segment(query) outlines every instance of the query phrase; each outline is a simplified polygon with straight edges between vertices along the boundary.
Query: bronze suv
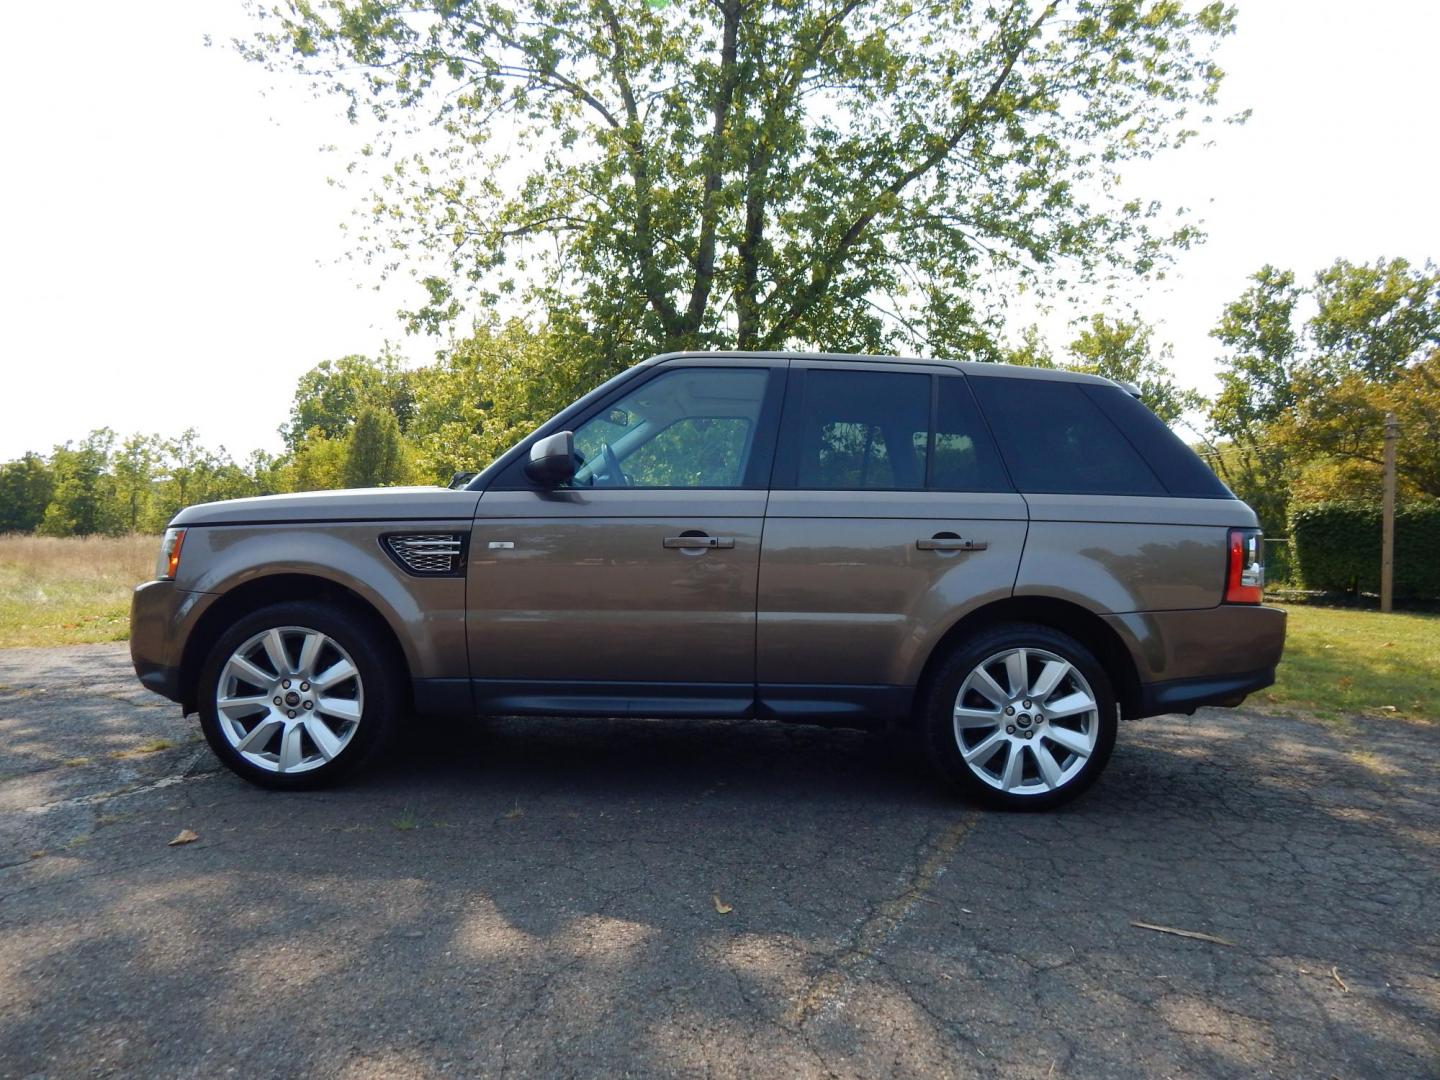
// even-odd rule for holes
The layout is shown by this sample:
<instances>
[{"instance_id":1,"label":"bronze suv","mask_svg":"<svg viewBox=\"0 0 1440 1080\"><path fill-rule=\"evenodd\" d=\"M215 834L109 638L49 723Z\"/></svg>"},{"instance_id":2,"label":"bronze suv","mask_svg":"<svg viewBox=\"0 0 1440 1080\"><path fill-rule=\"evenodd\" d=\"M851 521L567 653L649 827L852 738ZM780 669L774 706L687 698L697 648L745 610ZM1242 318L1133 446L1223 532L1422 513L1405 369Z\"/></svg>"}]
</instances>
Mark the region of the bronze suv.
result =
<instances>
[{"instance_id":1,"label":"bronze suv","mask_svg":"<svg viewBox=\"0 0 1440 1080\"><path fill-rule=\"evenodd\" d=\"M461 487L351 490L237 500L185 508L166 531L155 577L134 593L131 655L142 683L196 712L213 751L241 777L272 788L312 787L349 773L417 713L761 718L852 726L913 726L937 768L967 795L1010 808L1059 805L1093 783L1111 754L1119 719L1231 705L1272 682L1284 643L1285 613L1262 604L1263 546L1255 515L1126 386L1088 375L989 364L793 353L687 353L653 357L607 382L554 417Z\"/></svg>"}]
</instances>

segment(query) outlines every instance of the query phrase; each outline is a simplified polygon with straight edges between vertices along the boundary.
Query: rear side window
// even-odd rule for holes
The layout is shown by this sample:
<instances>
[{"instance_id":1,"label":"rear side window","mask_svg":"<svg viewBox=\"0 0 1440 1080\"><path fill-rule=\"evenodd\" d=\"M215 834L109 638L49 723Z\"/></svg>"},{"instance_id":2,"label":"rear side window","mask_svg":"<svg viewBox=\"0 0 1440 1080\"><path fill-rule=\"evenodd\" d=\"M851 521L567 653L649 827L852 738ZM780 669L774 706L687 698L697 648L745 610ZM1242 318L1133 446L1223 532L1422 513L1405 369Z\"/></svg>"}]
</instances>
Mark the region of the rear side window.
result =
<instances>
[{"instance_id":1,"label":"rear side window","mask_svg":"<svg viewBox=\"0 0 1440 1080\"><path fill-rule=\"evenodd\" d=\"M1084 392L1088 388L1077 382L979 376L972 383L1018 490L1031 493L1141 495L1163 495L1167 492L1156 473L1101 407Z\"/></svg>"},{"instance_id":2,"label":"rear side window","mask_svg":"<svg viewBox=\"0 0 1440 1080\"><path fill-rule=\"evenodd\" d=\"M922 374L813 370L806 373L799 445L797 487L812 490L918 490L925 486L928 447L931 377Z\"/></svg>"},{"instance_id":3,"label":"rear side window","mask_svg":"<svg viewBox=\"0 0 1440 1080\"><path fill-rule=\"evenodd\" d=\"M1083 391L1109 418L1143 456L1169 493L1176 496L1206 498L1232 498L1231 492L1186 444L1173 433L1163 421L1141 402L1117 387L1086 385Z\"/></svg>"},{"instance_id":4,"label":"rear side window","mask_svg":"<svg viewBox=\"0 0 1440 1080\"><path fill-rule=\"evenodd\" d=\"M812 490L856 490L983 492L1013 491L981 412L964 377L887 371L810 369L799 374L797 394L787 406L775 486Z\"/></svg>"}]
</instances>

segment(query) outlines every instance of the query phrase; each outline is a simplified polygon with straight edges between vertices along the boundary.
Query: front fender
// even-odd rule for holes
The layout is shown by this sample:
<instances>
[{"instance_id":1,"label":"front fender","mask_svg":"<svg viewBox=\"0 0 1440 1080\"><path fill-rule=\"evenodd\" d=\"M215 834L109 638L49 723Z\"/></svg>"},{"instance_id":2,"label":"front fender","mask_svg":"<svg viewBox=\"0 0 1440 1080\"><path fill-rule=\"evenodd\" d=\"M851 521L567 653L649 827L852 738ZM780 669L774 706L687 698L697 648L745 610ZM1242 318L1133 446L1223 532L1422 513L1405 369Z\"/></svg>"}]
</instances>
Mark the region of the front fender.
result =
<instances>
[{"instance_id":1,"label":"front fender","mask_svg":"<svg viewBox=\"0 0 1440 1080\"><path fill-rule=\"evenodd\" d=\"M176 588L210 594L224 594L277 575L299 575L319 579L348 590L370 605L388 624L399 643L413 678L469 677L465 635L465 579L461 577L413 577L400 568L381 547L380 535L396 531L469 533L470 519L440 521L381 523L276 524L191 527L186 535Z\"/></svg>"}]
</instances>

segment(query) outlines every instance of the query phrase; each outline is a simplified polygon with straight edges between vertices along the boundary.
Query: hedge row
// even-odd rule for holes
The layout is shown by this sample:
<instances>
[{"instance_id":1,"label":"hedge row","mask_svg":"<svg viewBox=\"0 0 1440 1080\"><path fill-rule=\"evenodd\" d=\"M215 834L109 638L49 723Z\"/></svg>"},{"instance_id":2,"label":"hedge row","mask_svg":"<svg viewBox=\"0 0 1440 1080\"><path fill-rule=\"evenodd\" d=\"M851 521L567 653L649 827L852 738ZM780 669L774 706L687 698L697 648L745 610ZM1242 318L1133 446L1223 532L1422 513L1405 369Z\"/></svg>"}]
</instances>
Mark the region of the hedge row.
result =
<instances>
[{"instance_id":1,"label":"hedge row","mask_svg":"<svg viewBox=\"0 0 1440 1080\"><path fill-rule=\"evenodd\" d=\"M1380 508L1334 503L1300 507L1292 512L1290 522L1293 550L1298 576L1305 587L1329 590L1379 592L1380 583L1382 527ZM1440 598L1440 503L1396 510L1393 590L1397 597L1431 599Z\"/></svg>"}]
</instances>

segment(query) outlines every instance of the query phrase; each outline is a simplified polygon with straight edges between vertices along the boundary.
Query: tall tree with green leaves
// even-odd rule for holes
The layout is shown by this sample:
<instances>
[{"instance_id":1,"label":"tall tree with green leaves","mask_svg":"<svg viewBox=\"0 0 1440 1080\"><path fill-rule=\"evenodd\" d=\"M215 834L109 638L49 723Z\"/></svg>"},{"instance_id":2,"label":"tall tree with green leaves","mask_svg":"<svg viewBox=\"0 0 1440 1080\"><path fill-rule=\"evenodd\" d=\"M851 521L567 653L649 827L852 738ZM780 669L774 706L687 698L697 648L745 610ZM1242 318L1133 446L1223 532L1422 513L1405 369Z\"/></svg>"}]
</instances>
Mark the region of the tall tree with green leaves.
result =
<instances>
[{"instance_id":1,"label":"tall tree with green leaves","mask_svg":"<svg viewBox=\"0 0 1440 1080\"><path fill-rule=\"evenodd\" d=\"M115 454L112 465L117 503L117 514L125 530L131 532L139 531L146 518L153 487L156 469L162 458L163 444L157 436L135 434L124 440L119 451Z\"/></svg>"},{"instance_id":2,"label":"tall tree with green leaves","mask_svg":"<svg viewBox=\"0 0 1440 1080\"><path fill-rule=\"evenodd\" d=\"M404 368L399 357L387 349L376 359L354 354L321 362L300 377L294 393L290 417L281 431L292 452L302 439L317 431L329 438L344 438L362 408L371 406L391 411L402 431L409 427L415 407L411 373Z\"/></svg>"},{"instance_id":3,"label":"tall tree with green leaves","mask_svg":"<svg viewBox=\"0 0 1440 1080\"><path fill-rule=\"evenodd\" d=\"M687 0L670 4L584 0L494 2L295 0L263 11L264 23L242 50L274 69L296 69L343 100L349 116L375 132L356 164L379 163L364 254L393 270L416 254L443 269L424 278L424 302L410 313L416 325L435 325L460 313L470 298L488 304L513 291L534 304L568 341L568 361L588 352L606 372L656 350L712 346L768 348L806 344L853 350L925 349L937 355L994 357L1000 311L1016 285L1051 291L1114 273L1159 272L1172 252L1197 239L1196 227L1147 198L1117 195L1124 165L1182 143L1216 115L1216 45L1232 29L1234 10L1223 3L1123 0L937 0ZM430 132L422 149L405 137L414 128Z\"/></svg>"},{"instance_id":4,"label":"tall tree with green leaves","mask_svg":"<svg viewBox=\"0 0 1440 1080\"><path fill-rule=\"evenodd\" d=\"M479 470L547 418L574 399L575 384L590 386L603 379L602 373L584 365L585 355L576 357L546 328L535 330L519 319L503 322L491 320L476 325L474 332L434 365L415 371L416 415L409 435L418 452L418 464L427 476L440 484L448 481L453 472Z\"/></svg>"},{"instance_id":5,"label":"tall tree with green leaves","mask_svg":"<svg viewBox=\"0 0 1440 1080\"><path fill-rule=\"evenodd\" d=\"M1253 276L1251 286L1225 309L1212 336L1223 345L1221 390L1211 408L1218 468L1231 487L1257 507L1271 529L1282 523L1292 490L1306 498L1343 496L1374 501L1379 497L1384 417L1393 411L1403 422L1398 472L1402 494L1440 497L1440 473L1432 446L1437 424L1430 412L1440 391L1440 273L1430 262L1418 267L1403 259L1379 259L1368 265L1341 259L1316 274L1310 286L1298 284L1294 274L1267 265Z\"/></svg>"},{"instance_id":6,"label":"tall tree with green leaves","mask_svg":"<svg viewBox=\"0 0 1440 1080\"><path fill-rule=\"evenodd\" d=\"M76 446L69 443L55 448L50 462L54 480L53 494L38 529L42 533L53 536L87 535L120 531L122 527L114 494L114 481L108 469L116 433L106 428L94 431Z\"/></svg>"},{"instance_id":7,"label":"tall tree with green leaves","mask_svg":"<svg viewBox=\"0 0 1440 1080\"><path fill-rule=\"evenodd\" d=\"M356 418L348 439L343 469L343 485L349 488L387 486L402 483L408 478L400 430L397 420L390 411L371 405L362 408Z\"/></svg>"},{"instance_id":8,"label":"tall tree with green leaves","mask_svg":"<svg viewBox=\"0 0 1440 1080\"><path fill-rule=\"evenodd\" d=\"M51 468L39 454L27 453L20 458L0 465L0 533L13 532L33 532L40 524L53 495L54 479Z\"/></svg>"}]
</instances>

